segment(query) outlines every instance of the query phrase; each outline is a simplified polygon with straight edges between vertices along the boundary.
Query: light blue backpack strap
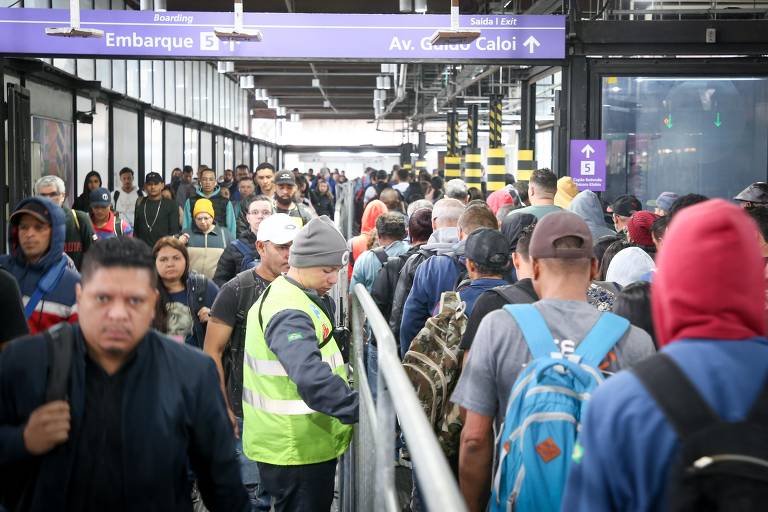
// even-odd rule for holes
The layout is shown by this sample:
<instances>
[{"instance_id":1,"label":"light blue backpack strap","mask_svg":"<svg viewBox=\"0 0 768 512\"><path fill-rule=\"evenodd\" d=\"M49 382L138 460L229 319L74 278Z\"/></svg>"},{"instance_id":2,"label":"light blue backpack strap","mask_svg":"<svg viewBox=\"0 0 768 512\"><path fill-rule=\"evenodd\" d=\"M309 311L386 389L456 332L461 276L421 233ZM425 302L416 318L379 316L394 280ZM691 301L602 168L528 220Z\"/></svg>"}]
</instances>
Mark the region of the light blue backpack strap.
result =
<instances>
[{"instance_id":1,"label":"light blue backpack strap","mask_svg":"<svg viewBox=\"0 0 768 512\"><path fill-rule=\"evenodd\" d=\"M511 314L517 323L521 330L524 338L534 359L545 357L549 357L552 352L560 352L559 348L555 345L553 337L543 318L536 308L530 304L513 304L504 306L504 310Z\"/></svg>"},{"instance_id":2,"label":"light blue backpack strap","mask_svg":"<svg viewBox=\"0 0 768 512\"><path fill-rule=\"evenodd\" d=\"M620 340L630 327L630 322L624 318L609 312L603 312L601 316L597 322L575 350L575 354L582 357L582 362L590 366L597 368L602 361L615 344Z\"/></svg>"}]
</instances>

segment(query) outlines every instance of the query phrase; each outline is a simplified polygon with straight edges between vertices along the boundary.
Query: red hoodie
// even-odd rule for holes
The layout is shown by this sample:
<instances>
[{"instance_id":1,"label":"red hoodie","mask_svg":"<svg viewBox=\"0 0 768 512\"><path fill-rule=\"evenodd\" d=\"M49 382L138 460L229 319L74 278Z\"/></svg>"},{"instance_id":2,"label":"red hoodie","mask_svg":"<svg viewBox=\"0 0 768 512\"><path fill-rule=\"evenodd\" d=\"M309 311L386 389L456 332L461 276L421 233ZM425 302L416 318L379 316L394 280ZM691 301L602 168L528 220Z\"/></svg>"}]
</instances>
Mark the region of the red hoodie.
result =
<instances>
[{"instance_id":1,"label":"red hoodie","mask_svg":"<svg viewBox=\"0 0 768 512\"><path fill-rule=\"evenodd\" d=\"M660 346L685 338L723 340L741 340L761 336L766 332L766 319L764 313L765 289L764 262L759 245L756 225L742 209L723 200L717 199L689 207L677 214L665 236L663 247L657 258L657 270L652 287L652 309L658 342Z\"/></svg>"}]
</instances>

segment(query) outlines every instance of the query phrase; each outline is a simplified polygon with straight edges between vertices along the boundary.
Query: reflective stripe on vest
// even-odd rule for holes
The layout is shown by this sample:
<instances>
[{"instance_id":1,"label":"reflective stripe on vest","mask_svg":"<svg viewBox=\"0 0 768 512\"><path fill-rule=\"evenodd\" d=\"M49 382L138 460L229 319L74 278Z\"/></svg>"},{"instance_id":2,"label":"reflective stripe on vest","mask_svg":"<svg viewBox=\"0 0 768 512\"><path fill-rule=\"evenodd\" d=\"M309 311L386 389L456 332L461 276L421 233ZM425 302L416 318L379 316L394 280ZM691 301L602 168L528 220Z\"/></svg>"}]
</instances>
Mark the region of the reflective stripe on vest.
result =
<instances>
[{"instance_id":1,"label":"reflective stripe on vest","mask_svg":"<svg viewBox=\"0 0 768 512\"><path fill-rule=\"evenodd\" d=\"M283 415L307 415L317 412L312 409L302 400L280 400L270 399L256 393L248 389L243 389L243 401L255 408L272 414Z\"/></svg>"},{"instance_id":2,"label":"reflective stripe on vest","mask_svg":"<svg viewBox=\"0 0 768 512\"><path fill-rule=\"evenodd\" d=\"M258 360L245 353L245 362L254 373L262 375L287 377L288 375L282 364L276 360ZM339 351L322 357L323 362L328 364L332 371L339 367L344 365L343 357Z\"/></svg>"}]
</instances>

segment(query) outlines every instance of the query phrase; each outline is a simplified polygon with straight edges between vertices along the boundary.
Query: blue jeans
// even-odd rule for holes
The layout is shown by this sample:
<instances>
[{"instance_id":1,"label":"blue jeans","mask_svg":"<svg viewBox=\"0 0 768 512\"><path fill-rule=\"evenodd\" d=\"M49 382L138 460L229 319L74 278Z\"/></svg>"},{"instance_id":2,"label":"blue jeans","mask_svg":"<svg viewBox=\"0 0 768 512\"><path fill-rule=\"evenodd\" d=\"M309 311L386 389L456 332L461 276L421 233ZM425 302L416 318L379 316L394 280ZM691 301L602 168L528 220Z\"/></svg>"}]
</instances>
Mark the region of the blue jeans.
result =
<instances>
[{"instance_id":1,"label":"blue jeans","mask_svg":"<svg viewBox=\"0 0 768 512\"><path fill-rule=\"evenodd\" d=\"M237 418L240 436L236 441L235 451L240 464L242 481L248 492L250 501L256 508L256 510L270 510L271 504L271 497L263 490L259 473L257 462L250 459L244 454L242 444L243 422L243 418Z\"/></svg>"}]
</instances>

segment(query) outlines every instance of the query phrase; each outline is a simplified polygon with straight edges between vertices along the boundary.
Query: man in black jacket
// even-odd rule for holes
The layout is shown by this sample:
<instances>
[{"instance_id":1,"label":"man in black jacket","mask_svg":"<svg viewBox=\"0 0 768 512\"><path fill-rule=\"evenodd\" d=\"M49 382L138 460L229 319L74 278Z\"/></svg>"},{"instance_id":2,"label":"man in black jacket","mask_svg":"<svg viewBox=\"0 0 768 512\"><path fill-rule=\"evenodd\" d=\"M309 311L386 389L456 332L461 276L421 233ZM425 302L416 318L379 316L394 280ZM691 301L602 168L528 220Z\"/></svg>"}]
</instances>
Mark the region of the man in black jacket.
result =
<instances>
[{"instance_id":1,"label":"man in black jacket","mask_svg":"<svg viewBox=\"0 0 768 512\"><path fill-rule=\"evenodd\" d=\"M254 266L259 258L259 254L256 250L257 233L260 225L263 220L272 215L273 211L272 201L267 196L261 195L251 195L245 199L243 205L249 229L243 231L239 239L230 243L225 249L220 258L213 279L216 284L220 287L233 278L240 272Z\"/></svg>"},{"instance_id":2,"label":"man in black jacket","mask_svg":"<svg viewBox=\"0 0 768 512\"><path fill-rule=\"evenodd\" d=\"M136 222L133 226L135 237L144 241L149 247L153 247L160 238L178 234L180 230L179 215L179 209L175 201L161 197L164 185L162 176L155 172L150 172L145 177L146 197L139 197L136 202L134 218Z\"/></svg>"},{"instance_id":3,"label":"man in black jacket","mask_svg":"<svg viewBox=\"0 0 768 512\"><path fill-rule=\"evenodd\" d=\"M65 366L48 355L54 344L43 335L21 338L11 343L0 356L0 503L11 510L36 511L62 510L191 511L189 469L194 472L206 507L212 511L247 511L249 505L234 452L234 441L213 361L202 353L175 342L150 329L158 298L156 270L150 249L139 240L111 238L94 244L83 262L82 284L77 286L78 325L64 326L54 335L62 346L71 346L71 362ZM69 371L66 400L44 398L51 390L47 376Z\"/></svg>"}]
</instances>

